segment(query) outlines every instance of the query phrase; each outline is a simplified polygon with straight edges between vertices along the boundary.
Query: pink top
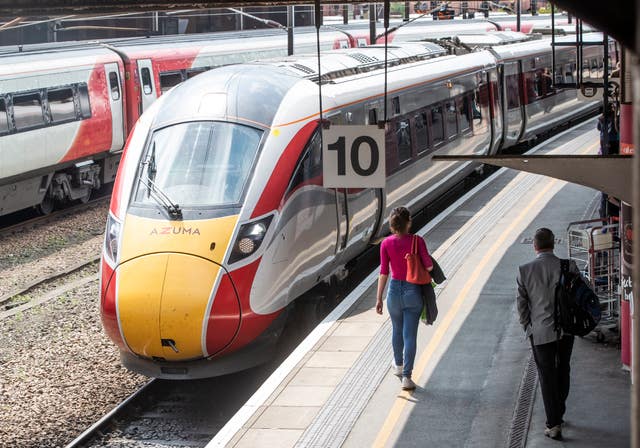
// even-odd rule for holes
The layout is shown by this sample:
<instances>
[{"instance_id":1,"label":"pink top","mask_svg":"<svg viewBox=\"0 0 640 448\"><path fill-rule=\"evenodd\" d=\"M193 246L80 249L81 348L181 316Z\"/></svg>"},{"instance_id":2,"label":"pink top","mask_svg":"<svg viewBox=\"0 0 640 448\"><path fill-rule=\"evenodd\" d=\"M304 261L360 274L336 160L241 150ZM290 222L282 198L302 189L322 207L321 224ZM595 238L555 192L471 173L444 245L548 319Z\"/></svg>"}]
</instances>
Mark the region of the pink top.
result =
<instances>
[{"instance_id":1,"label":"pink top","mask_svg":"<svg viewBox=\"0 0 640 448\"><path fill-rule=\"evenodd\" d=\"M381 265L380 274L385 275L389 275L389 266L391 269L391 276L393 279L406 281L407 269L407 263L405 255L411 253L411 248L413 235L409 234L400 236L396 235L392 235L384 239L380 247L380 253ZM422 237L418 237L418 251L424 267L429 270L433 265L431 258L427 250L426 243Z\"/></svg>"}]
</instances>

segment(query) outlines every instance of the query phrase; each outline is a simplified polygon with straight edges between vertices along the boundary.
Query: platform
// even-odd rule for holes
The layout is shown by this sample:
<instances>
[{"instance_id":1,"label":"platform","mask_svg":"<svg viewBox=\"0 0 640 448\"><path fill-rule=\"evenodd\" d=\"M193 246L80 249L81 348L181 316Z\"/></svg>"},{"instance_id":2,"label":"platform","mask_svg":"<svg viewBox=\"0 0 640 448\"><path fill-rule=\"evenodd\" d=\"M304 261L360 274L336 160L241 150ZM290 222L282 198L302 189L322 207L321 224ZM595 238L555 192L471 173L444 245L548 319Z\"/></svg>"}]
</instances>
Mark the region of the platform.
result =
<instances>
[{"instance_id":1,"label":"platform","mask_svg":"<svg viewBox=\"0 0 640 448\"><path fill-rule=\"evenodd\" d=\"M569 222L592 217L599 204L599 192L545 177L501 169L475 188L418 232L425 236L428 247L447 275L449 281L437 288L439 316L434 326L420 325L413 378L420 387L412 393L401 391L398 379L391 372L391 323L387 313L377 315L374 308L377 271L372 272L287 359L207 446L252 447L425 447L548 446L542 434L544 420L539 393L535 393L535 375L530 374L530 349L517 321L515 305L515 278L518 265L534 257L530 238L537 227L547 226L560 238L556 253L566 257L566 228ZM581 442L573 446L629 446L629 376L620 370L618 349L584 340L577 341L573 360L572 391L568 403L566 439ZM545 142L532 150L536 153L576 154L597 153L598 137L593 119Z\"/></svg>"}]
</instances>

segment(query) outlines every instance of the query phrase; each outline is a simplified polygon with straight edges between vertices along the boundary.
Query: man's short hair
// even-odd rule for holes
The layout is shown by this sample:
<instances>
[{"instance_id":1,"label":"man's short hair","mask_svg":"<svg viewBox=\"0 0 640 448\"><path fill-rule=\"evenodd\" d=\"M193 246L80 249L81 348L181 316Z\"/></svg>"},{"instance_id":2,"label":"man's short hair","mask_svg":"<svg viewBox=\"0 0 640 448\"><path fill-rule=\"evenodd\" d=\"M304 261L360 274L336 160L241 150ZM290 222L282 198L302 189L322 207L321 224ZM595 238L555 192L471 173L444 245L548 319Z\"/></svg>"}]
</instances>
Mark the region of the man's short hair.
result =
<instances>
[{"instance_id":1,"label":"man's short hair","mask_svg":"<svg viewBox=\"0 0 640 448\"><path fill-rule=\"evenodd\" d=\"M537 250L545 250L554 249L555 238L553 233L550 229L546 228L541 228L536 231L534 237L534 245Z\"/></svg>"}]
</instances>

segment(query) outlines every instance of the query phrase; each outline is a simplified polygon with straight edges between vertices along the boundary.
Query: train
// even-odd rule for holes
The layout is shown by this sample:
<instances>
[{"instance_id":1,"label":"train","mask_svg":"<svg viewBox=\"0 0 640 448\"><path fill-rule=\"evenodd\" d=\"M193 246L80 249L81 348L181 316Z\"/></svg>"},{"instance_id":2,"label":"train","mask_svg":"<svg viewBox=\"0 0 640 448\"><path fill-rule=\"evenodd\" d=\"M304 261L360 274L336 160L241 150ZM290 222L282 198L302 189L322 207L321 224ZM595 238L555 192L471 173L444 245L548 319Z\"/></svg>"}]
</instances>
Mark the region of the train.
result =
<instances>
[{"instance_id":1,"label":"train","mask_svg":"<svg viewBox=\"0 0 640 448\"><path fill-rule=\"evenodd\" d=\"M94 191L114 181L124 144L139 117L163 93L177 84L211 68L268 57L285 56L287 49L286 33L281 30L237 32L108 40L93 43L79 42L0 47L0 198L0 217L32 206L44 214L50 213L55 205L72 201L88 201ZM392 30L388 36L389 43L473 33L482 33L511 27L510 22L499 23L481 20L458 21L442 24L419 20ZM322 50L359 47L371 44L367 23L355 23L350 25L323 27L320 37ZM296 29L294 41L296 53L304 53L316 50L315 32L308 27ZM379 36L376 43L383 43L383 37Z\"/></svg>"},{"instance_id":2,"label":"train","mask_svg":"<svg viewBox=\"0 0 640 448\"><path fill-rule=\"evenodd\" d=\"M269 361L296 299L321 284L335 284L335 279L344 278L352 261L387 234L389 210L404 204L415 214L478 167L470 163L431 162L434 154L494 154L598 109L597 101L580 101L574 89L555 89L549 77L555 73L557 83L575 81L581 68L598 77L606 62L615 67L618 48L611 41L610 61L603 61L603 46L584 46L583 67L577 66L575 47L559 47L553 60L549 40L533 40L452 54L433 42L393 43L388 46L387 97L384 93L385 49L380 45L324 51L319 74L316 55L283 57L216 68L176 86L147 108L131 133L117 174L108 216L101 267L100 308L104 331L120 350L123 366L153 378L188 379L228 374ZM386 186L382 189L333 189L324 187L320 135L325 124L377 125L384 119L385 99L388 116L385 125ZM327 123L320 124L318 83L322 83L322 117Z\"/></svg>"}]
</instances>

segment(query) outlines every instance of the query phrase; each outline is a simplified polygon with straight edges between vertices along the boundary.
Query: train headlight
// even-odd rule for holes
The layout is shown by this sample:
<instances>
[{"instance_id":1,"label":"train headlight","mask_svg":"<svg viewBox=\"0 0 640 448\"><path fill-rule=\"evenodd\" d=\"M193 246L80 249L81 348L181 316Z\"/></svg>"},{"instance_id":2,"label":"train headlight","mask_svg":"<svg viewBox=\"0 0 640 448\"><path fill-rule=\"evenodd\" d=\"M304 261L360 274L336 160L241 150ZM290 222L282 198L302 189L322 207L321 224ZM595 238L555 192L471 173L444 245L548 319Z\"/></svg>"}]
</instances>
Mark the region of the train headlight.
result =
<instances>
[{"instance_id":1,"label":"train headlight","mask_svg":"<svg viewBox=\"0 0 640 448\"><path fill-rule=\"evenodd\" d=\"M121 223L114 218L110 215L108 217L105 235L105 254L113 264L117 264L119 252L118 253L119 244L119 240L121 228Z\"/></svg>"},{"instance_id":2,"label":"train headlight","mask_svg":"<svg viewBox=\"0 0 640 448\"><path fill-rule=\"evenodd\" d=\"M269 216L259 220L244 224L240 228L230 255L229 258L230 265L251 255L257 251L261 245L264 239L270 224L274 216Z\"/></svg>"}]
</instances>

